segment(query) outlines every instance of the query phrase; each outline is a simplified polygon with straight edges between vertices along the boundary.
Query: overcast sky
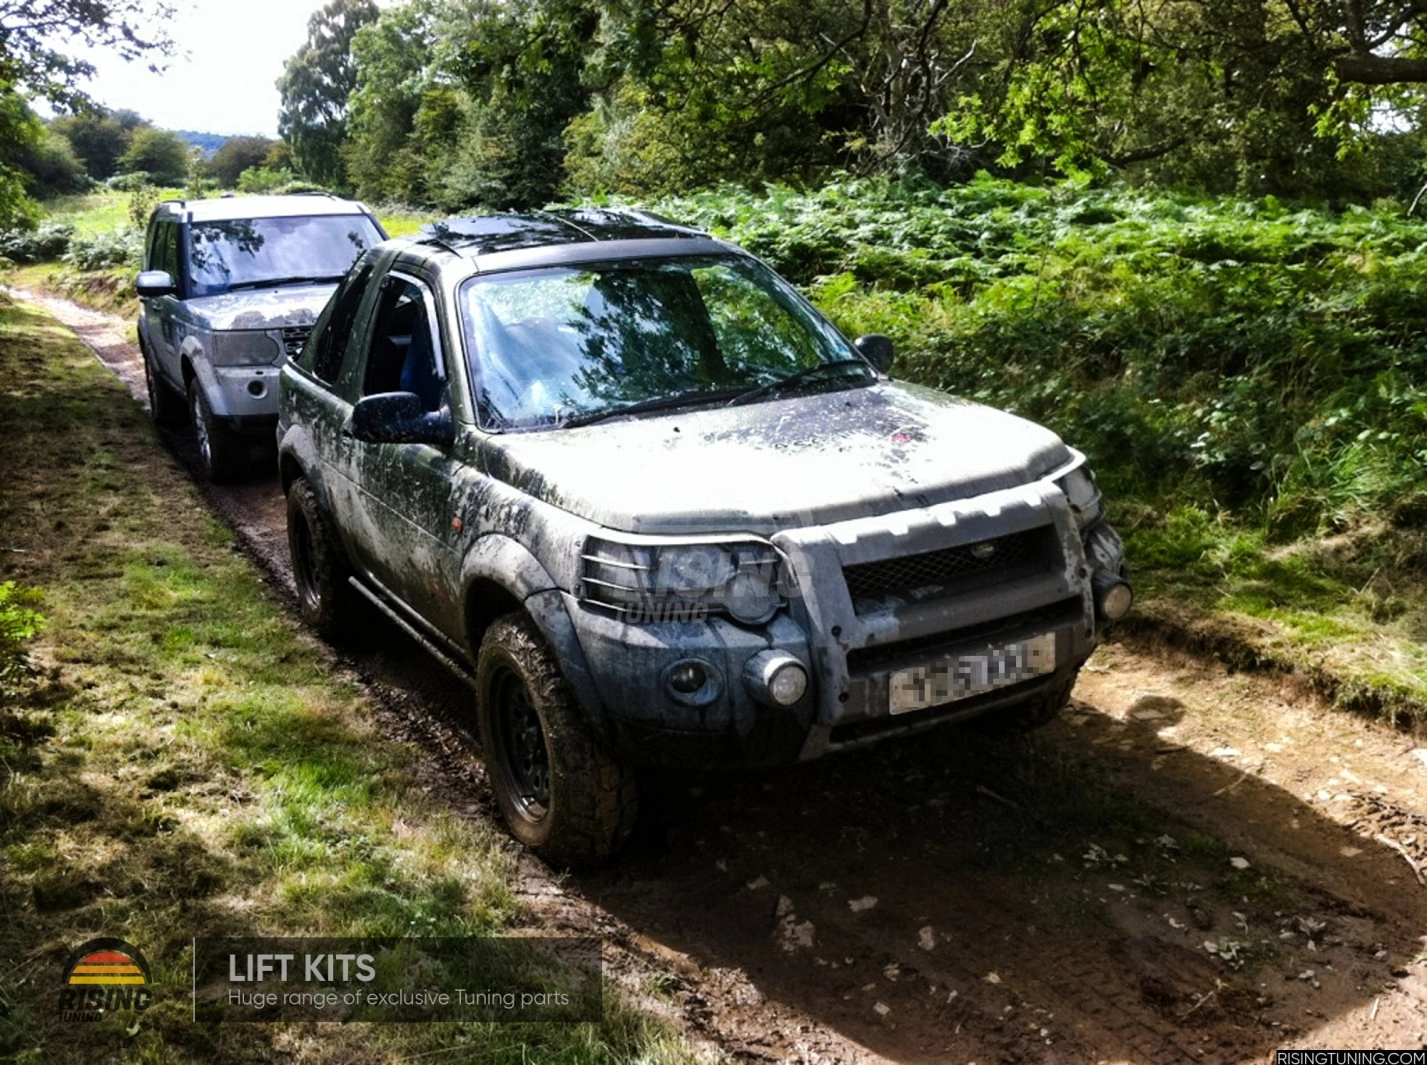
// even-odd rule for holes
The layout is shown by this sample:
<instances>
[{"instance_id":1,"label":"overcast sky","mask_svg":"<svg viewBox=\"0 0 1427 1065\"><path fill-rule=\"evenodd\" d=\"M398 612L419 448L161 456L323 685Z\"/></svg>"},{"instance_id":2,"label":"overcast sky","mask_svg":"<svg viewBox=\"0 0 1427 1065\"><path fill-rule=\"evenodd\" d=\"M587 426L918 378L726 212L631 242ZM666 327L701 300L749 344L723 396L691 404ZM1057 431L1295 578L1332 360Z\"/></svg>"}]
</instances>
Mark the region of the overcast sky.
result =
<instances>
[{"instance_id":1,"label":"overcast sky","mask_svg":"<svg viewBox=\"0 0 1427 1065\"><path fill-rule=\"evenodd\" d=\"M279 98L275 85L285 62L305 41L308 17L324 5L325 0L180 0L171 33L180 50L163 74L152 74L142 62L127 63L102 50L86 55L99 71L87 87L92 97L111 109L133 109L159 127L220 133L276 135Z\"/></svg>"}]
</instances>

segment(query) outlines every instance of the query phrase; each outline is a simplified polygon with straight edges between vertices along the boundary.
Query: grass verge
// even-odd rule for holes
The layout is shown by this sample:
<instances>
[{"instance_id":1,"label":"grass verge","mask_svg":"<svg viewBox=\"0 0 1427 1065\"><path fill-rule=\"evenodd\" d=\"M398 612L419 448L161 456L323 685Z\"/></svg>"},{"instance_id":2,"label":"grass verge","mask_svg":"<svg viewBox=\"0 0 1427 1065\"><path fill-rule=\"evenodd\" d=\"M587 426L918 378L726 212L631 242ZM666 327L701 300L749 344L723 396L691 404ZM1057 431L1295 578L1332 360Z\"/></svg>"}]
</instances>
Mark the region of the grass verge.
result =
<instances>
[{"instance_id":1,"label":"grass verge","mask_svg":"<svg viewBox=\"0 0 1427 1065\"><path fill-rule=\"evenodd\" d=\"M122 267L91 271L83 271L55 262L15 267L5 272L1 280L10 285L59 297L96 311L120 316L135 324L139 314L139 302L134 291L134 271Z\"/></svg>"},{"instance_id":2,"label":"grass verge","mask_svg":"<svg viewBox=\"0 0 1427 1065\"><path fill-rule=\"evenodd\" d=\"M38 667L0 706L0 1059L21 1061L276 1061L394 1062L413 1058L481 1061L672 1062L696 1059L677 1034L607 989L605 1021L598 1025L196 1025L189 1010L191 937L214 935L460 936L499 933L520 920L509 844L488 823L457 818L427 795L416 779L414 751L381 737L361 691L332 677L325 653L269 598L260 579L156 440L141 411L66 330L33 309L0 306L0 518L0 581L40 590L46 623L29 656ZM103 935L123 937L144 952L153 968L157 1002L143 1014L122 1012L89 1024L60 1022L55 1005L63 961L80 942Z\"/></svg>"},{"instance_id":3,"label":"grass verge","mask_svg":"<svg viewBox=\"0 0 1427 1065\"><path fill-rule=\"evenodd\" d=\"M1322 696L1346 708L1382 718L1401 727L1420 728L1427 720L1427 584L1422 577L1427 559L1427 535L1419 529L1393 527L1386 523L1358 523L1342 534L1304 537L1282 545L1250 525L1199 507L1183 505L1163 514L1130 504L1118 516L1142 599L1126 625L1129 631L1216 656L1234 668L1263 668L1304 674Z\"/></svg>"}]
</instances>

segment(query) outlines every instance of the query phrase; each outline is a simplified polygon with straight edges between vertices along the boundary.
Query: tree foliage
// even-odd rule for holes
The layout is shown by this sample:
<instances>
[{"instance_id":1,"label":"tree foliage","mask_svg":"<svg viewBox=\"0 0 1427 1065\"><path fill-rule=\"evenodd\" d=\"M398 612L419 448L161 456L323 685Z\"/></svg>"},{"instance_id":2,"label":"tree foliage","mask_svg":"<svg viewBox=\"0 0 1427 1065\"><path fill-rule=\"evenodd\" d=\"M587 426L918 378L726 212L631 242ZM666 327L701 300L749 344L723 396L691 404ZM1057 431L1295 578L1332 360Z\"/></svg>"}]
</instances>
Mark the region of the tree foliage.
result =
<instances>
[{"instance_id":1,"label":"tree foliage","mask_svg":"<svg viewBox=\"0 0 1427 1065\"><path fill-rule=\"evenodd\" d=\"M146 173L152 182L159 185L183 185L188 176L192 160L189 146L181 136L171 131L145 126L134 130L127 148L119 160L119 167L122 173Z\"/></svg>"},{"instance_id":2,"label":"tree foliage","mask_svg":"<svg viewBox=\"0 0 1427 1065\"><path fill-rule=\"evenodd\" d=\"M1424 110L1415 81L1384 81L1415 77L1427 4L1350 0L958 0L412 0L383 10L354 37L351 118L340 154L363 195L425 203L445 209L536 205L554 196L617 193L648 195L723 182L818 182L833 172L912 174L957 181L984 167L1022 176L1116 173L1134 180L1346 200L1415 192L1423 177L1415 130Z\"/></svg>"},{"instance_id":3,"label":"tree foliage","mask_svg":"<svg viewBox=\"0 0 1427 1065\"><path fill-rule=\"evenodd\" d=\"M46 99L58 109L73 110L91 104L82 83L94 75L93 64L65 52L79 44L113 50L124 59L154 62L172 54L174 45L165 28L172 18L173 8L160 0L0 0L0 84Z\"/></svg>"},{"instance_id":4,"label":"tree foliage","mask_svg":"<svg viewBox=\"0 0 1427 1065\"><path fill-rule=\"evenodd\" d=\"M127 110L109 111L102 108L91 108L70 116L57 117L51 124L51 129L66 139L91 178L101 182L119 173L119 160L128 147L129 139L135 129L149 124L135 112Z\"/></svg>"},{"instance_id":5,"label":"tree foliage","mask_svg":"<svg viewBox=\"0 0 1427 1065\"><path fill-rule=\"evenodd\" d=\"M26 175L30 195L42 200L56 196L81 192L91 187L92 181L68 140L51 127L45 129L38 140L24 148L18 159L18 165Z\"/></svg>"},{"instance_id":6,"label":"tree foliage","mask_svg":"<svg viewBox=\"0 0 1427 1065\"><path fill-rule=\"evenodd\" d=\"M357 84L350 98L349 138L342 151L349 180L362 197L379 200L428 201L431 178L430 165L436 145L430 144L425 133L431 116L424 108L428 94L437 91L434 63L436 3L420 0L384 12L377 20L362 27L352 39Z\"/></svg>"},{"instance_id":7,"label":"tree foliage","mask_svg":"<svg viewBox=\"0 0 1427 1065\"><path fill-rule=\"evenodd\" d=\"M76 110L91 105L82 83L95 73L92 64L69 53L79 43L111 49L127 60L158 60L172 53L173 44L164 29L173 10L159 0L0 0L0 226L32 224L37 211L26 189L54 181L70 166L63 147L55 140L46 140L46 131L27 106L26 97L41 97L60 110Z\"/></svg>"},{"instance_id":8,"label":"tree foliage","mask_svg":"<svg viewBox=\"0 0 1427 1065\"><path fill-rule=\"evenodd\" d=\"M293 161L304 176L316 182L342 187L345 182L341 148L345 141L350 97L356 87L356 71L352 56L352 42L359 28L377 19L378 10L373 0L333 0L309 18L308 39L287 62L277 85L282 98L278 130L291 149Z\"/></svg>"},{"instance_id":9,"label":"tree foliage","mask_svg":"<svg viewBox=\"0 0 1427 1065\"><path fill-rule=\"evenodd\" d=\"M232 189L237 187L240 175L249 168L265 166L277 142L265 136L239 136L228 138L207 162L205 168L207 172L217 183L220 188Z\"/></svg>"}]
</instances>

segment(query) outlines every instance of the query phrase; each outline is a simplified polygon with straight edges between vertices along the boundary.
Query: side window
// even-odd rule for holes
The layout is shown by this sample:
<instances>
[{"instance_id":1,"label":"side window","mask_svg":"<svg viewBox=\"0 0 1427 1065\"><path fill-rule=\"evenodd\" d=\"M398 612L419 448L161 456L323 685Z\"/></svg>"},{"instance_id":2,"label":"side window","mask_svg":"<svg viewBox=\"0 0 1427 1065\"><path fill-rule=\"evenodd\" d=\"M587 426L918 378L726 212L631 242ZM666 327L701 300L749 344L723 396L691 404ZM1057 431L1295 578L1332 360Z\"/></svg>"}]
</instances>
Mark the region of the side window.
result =
<instances>
[{"instance_id":1,"label":"side window","mask_svg":"<svg viewBox=\"0 0 1427 1065\"><path fill-rule=\"evenodd\" d=\"M426 411L437 411L443 404L444 382L438 371L434 335L423 288L412 280L390 274L383 282L370 342L363 393L369 395L390 392L412 392L420 398Z\"/></svg>"},{"instance_id":2,"label":"side window","mask_svg":"<svg viewBox=\"0 0 1427 1065\"><path fill-rule=\"evenodd\" d=\"M147 269L167 271L176 282L182 282L181 273L178 268L178 225L171 221L158 221L154 225L147 251Z\"/></svg>"},{"instance_id":3,"label":"side window","mask_svg":"<svg viewBox=\"0 0 1427 1065\"><path fill-rule=\"evenodd\" d=\"M372 262L360 262L343 283L315 325L316 341L306 347L299 364L321 380L330 384L337 380L357 313L373 270Z\"/></svg>"}]
</instances>

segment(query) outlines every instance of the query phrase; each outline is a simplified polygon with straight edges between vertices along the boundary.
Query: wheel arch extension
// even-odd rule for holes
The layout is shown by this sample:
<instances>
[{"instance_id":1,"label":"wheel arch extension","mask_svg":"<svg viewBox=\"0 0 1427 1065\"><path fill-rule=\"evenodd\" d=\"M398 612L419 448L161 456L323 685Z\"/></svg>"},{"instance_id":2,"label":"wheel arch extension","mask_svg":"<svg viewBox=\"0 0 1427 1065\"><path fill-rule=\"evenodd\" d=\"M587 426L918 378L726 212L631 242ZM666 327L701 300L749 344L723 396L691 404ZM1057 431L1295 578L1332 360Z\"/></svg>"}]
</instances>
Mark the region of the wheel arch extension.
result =
<instances>
[{"instance_id":1,"label":"wheel arch extension","mask_svg":"<svg viewBox=\"0 0 1427 1065\"><path fill-rule=\"evenodd\" d=\"M560 589L534 555L512 538L497 534L484 537L468 553L462 575L464 639L474 661L487 628L500 616L522 609L532 620L557 659L568 683L592 724L598 728L603 721L603 705Z\"/></svg>"}]
</instances>

